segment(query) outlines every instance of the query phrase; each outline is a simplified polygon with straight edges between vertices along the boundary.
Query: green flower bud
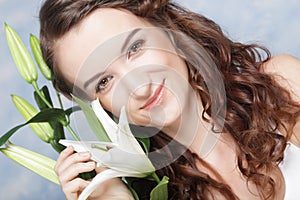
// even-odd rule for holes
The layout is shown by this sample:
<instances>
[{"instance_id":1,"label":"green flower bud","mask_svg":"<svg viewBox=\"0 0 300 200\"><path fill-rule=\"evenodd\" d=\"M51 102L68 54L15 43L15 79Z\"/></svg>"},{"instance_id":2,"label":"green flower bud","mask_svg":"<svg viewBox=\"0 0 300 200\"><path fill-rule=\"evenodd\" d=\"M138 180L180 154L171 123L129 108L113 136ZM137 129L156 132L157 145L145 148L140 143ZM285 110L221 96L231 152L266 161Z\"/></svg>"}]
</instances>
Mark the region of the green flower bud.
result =
<instances>
[{"instance_id":1,"label":"green flower bud","mask_svg":"<svg viewBox=\"0 0 300 200\"><path fill-rule=\"evenodd\" d=\"M45 62L42 56L42 54L39 41L38 38L31 34L30 35L30 43L33 54L37 64L38 64L40 70L46 79L51 80L52 80L52 75L51 71Z\"/></svg>"},{"instance_id":2,"label":"green flower bud","mask_svg":"<svg viewBox=\"0 0 300 200\"><path fill-rule=\"evenodd\" d=\"M54 167L56 163L56 161L52 160L52 159L37 153L21 147L8 142L6 148L1 148L0 151L9 158L19 164L34 172L43 177L59 185L58 177L57 176L54 171Z\"/></svg>"},{"instance_id":3,"label":"green flower bud","mask_svg":"<svg viewBox=\"0 0 300 200\"><path fill-rule=\"evenodd\" d=\"M30 120L31 118L35 116L38 112L34 107L21 97L14 95L12 95L12 100L14 104L23 117L26 121ZM53 130L49 123L47 122L44 122L40 123L30 123L29 125L39 138L48 143L54 138L54 135Z\"/></svg>"},{"instance_id":4,"label":"green flower bud","mask_svg":"<svg viewBox=\"0 0 300 200\"><path fill-rule=\"evenodd\" d=\"M38 76L36 68L31 56L30 55L24 44L16 32L9 25L5 24L5 28L6 36L8 44L11 54L19 72L26 82L30 83L36 81Z\"/></svg>"}]
</instances>

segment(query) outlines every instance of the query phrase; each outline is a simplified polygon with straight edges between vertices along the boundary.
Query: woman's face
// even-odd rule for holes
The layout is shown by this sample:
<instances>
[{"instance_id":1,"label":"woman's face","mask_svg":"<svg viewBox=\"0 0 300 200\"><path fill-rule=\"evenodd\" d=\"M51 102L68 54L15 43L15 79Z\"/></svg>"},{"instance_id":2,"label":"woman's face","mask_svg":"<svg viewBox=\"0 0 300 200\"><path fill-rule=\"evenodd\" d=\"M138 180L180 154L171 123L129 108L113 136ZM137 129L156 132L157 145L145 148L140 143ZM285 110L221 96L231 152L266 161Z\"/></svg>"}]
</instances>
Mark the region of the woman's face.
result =
<instances>
[{"instance_id":1,"label":"woman's face","mask_svg":"<svg viewBox=\"0 0 300 200\"><path fill-rule=\"evenodd\" d=\"M191 91L188 81L188 74L187 67L183 59L176 54L173 46L166 32L161 29L155 27L148 22L126 11L107 8L103 8L95 11L87 17L78 25L57 41L55 45L55 62L58 69L67 80L69 82L88 95L89 99L94 99L99 98L103 107L118 117L122 106L126 107L129 120L133 124L146 126L167 127L175 125L180 121L181 114L188 104Z\"/></svg>"}]
</instances>

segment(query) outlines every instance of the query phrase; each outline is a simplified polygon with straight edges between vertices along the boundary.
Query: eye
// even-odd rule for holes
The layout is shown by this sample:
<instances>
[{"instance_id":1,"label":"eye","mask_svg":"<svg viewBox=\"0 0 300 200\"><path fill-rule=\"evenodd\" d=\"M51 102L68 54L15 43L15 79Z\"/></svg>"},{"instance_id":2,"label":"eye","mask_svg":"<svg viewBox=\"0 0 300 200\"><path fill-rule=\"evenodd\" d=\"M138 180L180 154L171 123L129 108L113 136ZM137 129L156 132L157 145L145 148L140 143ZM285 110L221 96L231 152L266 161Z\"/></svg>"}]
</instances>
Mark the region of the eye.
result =
<instances>
[{"instance_id":1,"label":"eye","mask_svg":"<svg viewBox=\"0 0 300 200\"><path fill-rule=\"evenodd\" d=\"M97 85L96 88L96 92L100 92L104 90L108 87L108 85L113 77L114 76L108 75L110 76L107 76L101 79L100 80Z\"/></svg>"},{"instance_id":2,"label":"eye","mask_svg":"<svg viewBox=\"0 0 300 200\"><path fill-rule=\"evenodd\" d=\"M142 50L142 47L144 43L144 40L139 40L135 42L134 42L130 47L127 54L127 59L131 58L133 56L137 53Z\"/></svg>"}]
</instances>

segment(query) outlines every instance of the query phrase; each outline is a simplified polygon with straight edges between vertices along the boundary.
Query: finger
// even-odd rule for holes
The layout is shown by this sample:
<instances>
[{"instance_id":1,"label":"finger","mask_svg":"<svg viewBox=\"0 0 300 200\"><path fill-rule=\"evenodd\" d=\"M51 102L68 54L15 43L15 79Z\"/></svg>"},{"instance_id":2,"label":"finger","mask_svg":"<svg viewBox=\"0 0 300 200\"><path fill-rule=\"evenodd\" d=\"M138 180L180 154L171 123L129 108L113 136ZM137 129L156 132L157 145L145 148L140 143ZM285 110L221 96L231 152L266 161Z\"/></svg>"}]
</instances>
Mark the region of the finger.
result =
<instances>
[{"instance_id":1,"label":"finger","mask_svg":"<svg viewBox=\"0 0 300 200\"><path fill-rule=\"evenodd\" d=\"M110 169L107 167L99 166L101 167L96 167L95 170L97 174L104 171L105 170Z\"/></svg>"},{"instance_id":2,"label":"finger","mask_svg":"<svg viewBox=\"0 0 300 200\"><path fill-rule=\"evenodd\" d=\"M69 146L61 152L57 160L55 167L55 171L57 171L57 169L61 164L62 162L66 160L66 158L73 154L74 150L75 149L71 146Z\"/></svg>"},{"instance_id":3,"label":"finger","mask_svg":"<svg viewBox=\"0 0 300 200\"><path fill-rule=\"evenodd\" d=\"M62 161L58 164L57 165L56 171L58 175L62 173L66 170L72 165L77 164L75 163L80 163L90 161L91 157L91 154L88 152L79 152L81 153L76 153L69 156Z\"/></svg>"},{"instance_id":4,"label":"finger","mask_svg":"<svg viewBox=\"0 0 300 200\"><path fill-rule=\"evenodd\" d=\"M67 199L68 200L74 200L78 199L78 195L85 189L90 182L84 180L79 178L77 178L71 181L67 184L62 187L62 189Z\"/></svg>"},{"instance_id":5,"label":"finger","mask_svg":"<svg viewBox=\"0 0 300 200\"><path fill-rule=\"evenodd\" d=\"M76 178L79 174L79 173L88 172L94 170L96 165L94 161L90 161L90 162L81 163L77 163L72 165L68 168L62 173L58 176L59 180L62 185L66 184Z\"/></svg>"}]
</instances>

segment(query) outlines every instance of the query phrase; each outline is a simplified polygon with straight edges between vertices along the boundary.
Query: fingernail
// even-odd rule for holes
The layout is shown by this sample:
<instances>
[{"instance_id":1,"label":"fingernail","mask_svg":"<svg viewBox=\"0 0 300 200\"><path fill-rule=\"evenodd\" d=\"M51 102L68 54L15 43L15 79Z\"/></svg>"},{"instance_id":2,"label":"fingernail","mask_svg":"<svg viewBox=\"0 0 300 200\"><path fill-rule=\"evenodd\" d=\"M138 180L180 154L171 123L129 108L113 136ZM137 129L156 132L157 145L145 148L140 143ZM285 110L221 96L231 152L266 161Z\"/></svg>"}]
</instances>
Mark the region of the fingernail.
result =
<instances>
[{"instance_id":1,"label":"fingernail","mask_svg":"<svg viewBox=\"0 0 300 200\"><path fill-rule=\"evenodd\" d=\"M65 150L68 154L70 152L74 149L73 148L72 146L68 146Z\"/></svg>"},{"instance_id":2,"label":"fingernail","mask_svg":"<svg viewBox=\"0 0 300 200\"><path fill-rule=\"evenodd\" d=\"M78 154L82 157L89 157L90 155L90 153L88 152L81 152Z\"/></svg>"},{"instance_id":3,"label":"fingernail","mask_svg":"<svg viewBox=\"0 0 300 200\"><path fill-rule=\"evenodd\" d=\"M93 162L87 162L85 163L87 167L90 167L95 166L95 163Z\"/></svg>"}]
</instances>

